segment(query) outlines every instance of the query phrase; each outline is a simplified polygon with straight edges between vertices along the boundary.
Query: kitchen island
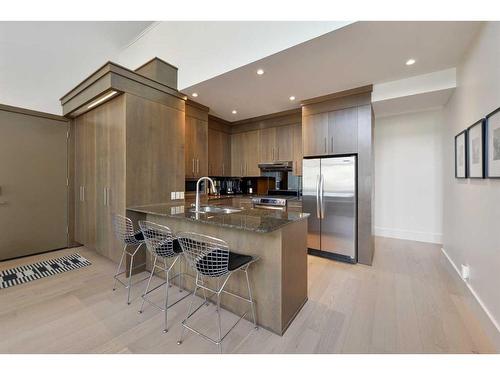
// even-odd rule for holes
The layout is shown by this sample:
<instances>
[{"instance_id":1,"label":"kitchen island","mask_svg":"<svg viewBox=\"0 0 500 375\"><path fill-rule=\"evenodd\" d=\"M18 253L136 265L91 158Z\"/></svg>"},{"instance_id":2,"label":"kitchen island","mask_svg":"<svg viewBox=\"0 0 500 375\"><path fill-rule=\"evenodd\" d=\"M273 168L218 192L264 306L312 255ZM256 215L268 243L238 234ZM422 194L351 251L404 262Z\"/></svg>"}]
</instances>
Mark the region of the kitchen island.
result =
<instances>
[{"instance_id":1,"label":"kitchen island","mask_svg":"<svg viewBox=\"0 0 500 375\"><path fill-rule=\"evenodd\" d=\"M186 231L204 234L225 240L232 251L260 258L249 269L250 280L256 308L258 325L278 334L282 335L307 300L307 214L274 210L255 209L247 204L242 204L237 199L231 200L224 199L223 204L211 201L209 206L217 208L211 212L195 213L191 204L185 201L127 208L127 214L133 221L148 220L169 227L173 232ZM220 302L224 308L240 315L248 309L248 304L230 296L224 296ZM229 291L247 296L246 282L242 273L237 272L232 275L227 287ZM190 281L186 287L192 289L193 285Z\"/></svg>"}]
</instances>

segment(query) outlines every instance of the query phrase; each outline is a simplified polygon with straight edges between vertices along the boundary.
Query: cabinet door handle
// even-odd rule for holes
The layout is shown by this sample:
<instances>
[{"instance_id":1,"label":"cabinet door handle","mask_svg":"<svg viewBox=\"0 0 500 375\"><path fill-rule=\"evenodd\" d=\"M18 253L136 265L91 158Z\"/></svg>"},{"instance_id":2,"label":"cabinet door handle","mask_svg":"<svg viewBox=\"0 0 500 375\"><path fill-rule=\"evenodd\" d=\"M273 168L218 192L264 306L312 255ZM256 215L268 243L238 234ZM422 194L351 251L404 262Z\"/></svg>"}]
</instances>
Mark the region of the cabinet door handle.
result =
<instances>
[{"instance_id":1,"label":"cabinet door handle","mask_svg":"<svg viewBox=\"0 0 500 375\"><path fill-rule=\"evenodd\" d=\"M275 159L275 157L274 154L275 156L274 146L272 149L272 161L276 160Z\"/></svg>"},{"instance_id":2,"label":"cabinet door handle","mask_svg":"<svg viewBox=\"0 0 500 375\"><path fill-rule=\"evenodd\" d=\"M277 148L277 160L281 159L280 158L279 154L279 150L280 150L278 146Z\"/></svg>"},{"instance_id":3,"label":"cabinet door handle","mask_svg":"<svg viewBox=\"0 0 500 375\"><path fill-rule=\"evenodd\" d=\"M331 136L331 153L333 153L333 136Z\"/></svg>"},{"instance_id":4,"label":"cabinet door handle","mask_svg":"<svg viewBox=\"0 0 500 375\"><path fill-rule=\"evenodd\" d=\"M82 186L79 186L79 201L81 202L83 201L82 192Z\"/></svg>"},{"instance_id":5,"label":"cabinet door handle","mask_svg":"<svg viewBox=\"0 0 500 375\"><path fill-rule=\"evenodd\" d=\"M197 174L199 174L199 159L197 159Z\"/></svg>"},{"instance_id":6,"label":"cabinet door handle","mask_svg":"<svg viewBox=\"0 0 500 375\"><path fill-rule=\"evenodd\" d=\"M106 206L107 204L107 191L106 187L104 187L103 192L103 205Z\"/></svg>"},{"instance_id":7,"label":"cabinet door handle","mask_svg":"<svg viewBox=\"0 0 500 375\"><path fill-rule=\"evenodd\" d=\"M82 186L82 202L85 202L85 186Z\"/></svg>"},{"instance_id":8,"label":"cabinet door handle","mask_svg":"<svg viewBox=\"0 0 500 375\"><path fill-rule=\"evenodd\" d=\"M225 166L223 162L222 164L222 174L224 177L225 173Z\"/></svg>"},{"instance_id":9,"label":"cabinet door handle","mask_svg":"<svg viewBox=\"0 0 500 375\"><path fill-rule=\"evenodd\" d=\"M192 172L194 175L195 171L195 160L196 159L192 158Z\"/></svg>"},{"instance_id":10,"label":"cabinet door handle","mask_svg":"<svg viewBox=\"0 0 500 375\"><path fill-rule=\"evenodd\" d=\"M326 154L327 150L327 137L324 137L324 151Z\"/></svg>"}]
</instances>

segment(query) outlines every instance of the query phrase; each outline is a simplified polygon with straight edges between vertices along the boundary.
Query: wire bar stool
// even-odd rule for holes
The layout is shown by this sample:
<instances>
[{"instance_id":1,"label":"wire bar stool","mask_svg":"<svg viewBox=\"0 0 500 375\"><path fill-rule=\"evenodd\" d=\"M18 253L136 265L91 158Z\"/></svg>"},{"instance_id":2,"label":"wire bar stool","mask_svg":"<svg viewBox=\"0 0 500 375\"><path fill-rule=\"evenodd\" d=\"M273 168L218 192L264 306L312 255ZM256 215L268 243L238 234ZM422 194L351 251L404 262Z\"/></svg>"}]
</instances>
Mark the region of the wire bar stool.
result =
<instances>
[{"instance_id":1,"label":"wire bar stool","mask_svg":"<svg viewBox=\"0 0 500 375\"><path fill-rule=\"evenodd\" d=\"M128 289L127 298L127 304L130 305L130 295L131 287L147 279L147 277L132 283L132 271L138 268L146 265L146 262L139 265L134 265L134 258L142 245L145 244L144 237L141 231L135 231L131 220L124 216L118 214L114 214L112 219L113 223L114 231L116 238L124 244L124 245L120 261L116 272L114 276L115 281L114 282L113 291L115 291L117 282L121 283L124 287ZM128 272L126 270L120 271L126 254L130 256L130 265L128 275L128 282L125 282L119 279L119 276ZM136 246L132 252L128 252L128 246Z\"/></svg>"},{"instance_id":2,"label":"wire bar stool","mask_svg":"<svg viewBox=\"0 0 500 375\"><path fill-rule=\"evenodd\" d=\"M224 293L248 302L250 306L254 324L254 328L257 329L256 315L254 303L248 275L248 267L259 258L246 255L238 254L230 251L227 243L220 239L200 234L189 232L181 232L176 234L188 264L196 273L195 286L193 294L186 317L182 322L182 328L179 340L177 345L181 345L185 329L190 331L217 345L221 354L222 352L222 342L225 338L248 313L248 309L239 318L227 332L222 335L220 308L220 304L221 294ZM206 294L204 302L193 311L193 303L198 289L205 291L213 292L209 298L216 295L216 306L218 330L218 337L214 339L188 325L188 319L194 315L202 306L206 304ZM244 297L230 292L224 289L231 275L237 271L241 271L245 273L248 291L248 297ZM211 288L205 284L204 278L209 278L217 280L217 288Z\"/></svg>"},{"instance_id":3,"label":"wire bar stool","mask_svg":"<svg viewBox=\"0 0 500 375\"><path fill-rule=\"evenodd\" d=\"M164 333L168 332L168 309L187 297L192 293L189 292L174 302L168 305L170 281L179 277L179 291L183 292L182 286L183 274L181 268L181 263L182 249L178 242L173 235L171 231L168 227L147 221L139 221L139 225L144 236L146 246L153 259L153 263L150 276L145 290L142 296L142 304L139 313L143 312L145 301L165 313L164 326ZM159 306L146 296L164 285L165 285L165 302L164 306ZM151 281L156 269L165 272L165 282L149 290ZM174 267L178 262L178 273L170 277L170 273ZM167 259L172 259L171 265L168 264ZM161 259L163 260L163 266L160 265Z\"/></svg>"}]
</instances>

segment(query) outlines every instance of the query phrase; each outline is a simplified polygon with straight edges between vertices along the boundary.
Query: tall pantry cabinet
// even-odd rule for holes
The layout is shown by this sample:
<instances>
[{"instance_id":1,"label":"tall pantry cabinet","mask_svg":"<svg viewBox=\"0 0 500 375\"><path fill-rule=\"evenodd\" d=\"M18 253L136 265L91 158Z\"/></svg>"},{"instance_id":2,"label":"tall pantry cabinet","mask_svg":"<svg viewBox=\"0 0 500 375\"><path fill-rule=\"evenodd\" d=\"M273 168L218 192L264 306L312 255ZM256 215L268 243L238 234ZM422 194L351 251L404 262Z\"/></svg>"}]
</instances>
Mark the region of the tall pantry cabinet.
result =
<instances>
[{"instance_id":1,"label":"tall pantry cabinet","mask_svg":"<svg viewBox=\"0 0 500 375\"><path fill-rule=\"evenodd\" d=\"M70 131L74 148L73 162L69 173L73 175L74 193L74 241L93 249L104 256L115 261L120 259L123 245L115 238L111 218L115 214L126 215L126 207L166 202L170 201L171 191L184 191L185 100L179 95L158 96L158 92L145 87L135 90L133 86L127 86L128 92L117 92L111 99L73 116ZM82 99L86 108L88 100Z\"/></svg>"}]
</instances>

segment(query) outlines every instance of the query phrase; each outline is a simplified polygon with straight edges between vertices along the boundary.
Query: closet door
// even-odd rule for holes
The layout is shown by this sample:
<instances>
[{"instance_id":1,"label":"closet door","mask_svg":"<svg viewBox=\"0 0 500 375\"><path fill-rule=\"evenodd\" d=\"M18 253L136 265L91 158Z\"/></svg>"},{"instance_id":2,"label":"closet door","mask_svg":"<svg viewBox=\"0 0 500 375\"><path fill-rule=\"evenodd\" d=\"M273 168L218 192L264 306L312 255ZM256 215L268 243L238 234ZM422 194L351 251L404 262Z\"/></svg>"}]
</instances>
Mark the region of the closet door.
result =
<instances>
[{"instance_id":1,"label":"closet door","mask_svg":"<svg viewBox=\"0 0 500 375\"><path fill-rule=\"evenodd\" d=\"M123 95L99 107L94 110L96 137L96 248L99 253L118 262L122 249L122 245L115 237L111 217L115 214L125 215L125 100Z\"/></svg>"},{"instance_id":2,"label":"closet door","mask_svg":"<svg viewBox=\"0 0 500 375\"><path fill-rule=\"evenodd\" d=\"M75 119L74 129L75 133L75 240L80 243L90 248L94 249L96 245L96 210L95 191L96 175L95 123L93 113L87 113Z\"/></svg>"}]
</instances>

